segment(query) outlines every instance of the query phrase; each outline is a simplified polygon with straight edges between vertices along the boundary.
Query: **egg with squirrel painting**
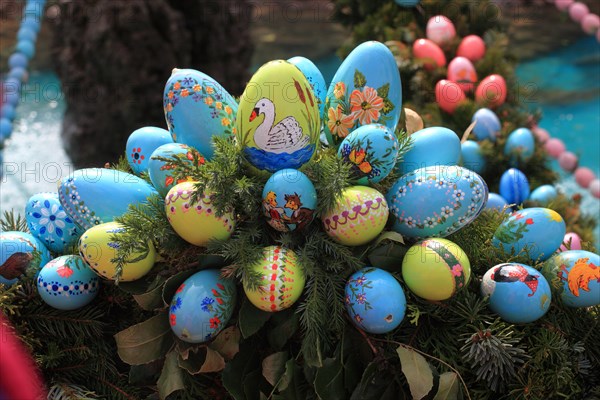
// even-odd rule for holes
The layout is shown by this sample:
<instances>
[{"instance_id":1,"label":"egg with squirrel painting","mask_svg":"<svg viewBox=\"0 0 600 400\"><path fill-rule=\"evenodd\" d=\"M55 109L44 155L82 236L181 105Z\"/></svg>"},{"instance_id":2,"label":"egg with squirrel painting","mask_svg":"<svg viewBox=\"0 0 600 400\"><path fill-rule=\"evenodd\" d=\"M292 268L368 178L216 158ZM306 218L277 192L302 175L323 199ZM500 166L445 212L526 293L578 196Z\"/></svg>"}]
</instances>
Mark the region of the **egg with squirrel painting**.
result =
<instances>
[{"instance_id":1,"label":"egg with squirrel painting","mask_svg":"<svg viewBox=\"0 0 600 400\"><path fill-rule=\"evenodd\" d=\"M399 326L404 317L406 309L406 299L402 287L393 275L384 270L368 266L351 275L345 286L345 303L346 309L354 325L368 333L379 334L390 332Z\"/></svg>"},{"instance_id":2,"label":"egg with squirrel painting","mask_svg":"<svg viewBox=\"0 0 600 400\"><path fill-rule=\"evenodd\" d=\"M327 92L327 87L323 75L316 65L310 60L304 57L297 56L289 59L287 61L296 66L304 75L311 86L314 94L319 105L319 111L322 119L323 116L325 100Z\"/></svg>"},{"instance_id":3,"label":"egg with squirrel painting","mask_svg":"<svg viewBox=\"0 0 600 400\"><path fill-rule=\"evenodd\" d=\"M394 133L385 126L380 124L370 124L361 126L348 135L342 142L338 150L338 157L351 165L351 169L353 182L362 185L379 182L388 176L395 166L399 149L398 141Z\"/></svg>"},{"instance_id":4,"label":"egg with squirrel painting","mask_svg":"<svg viewBox=\"0 0 600 400\"><path fill-rule=\"evenodd\" d=\"M232 210L226 211L219 216L212 202L213 194L208 190L199 197L197 202L192 202L192 197L195 191L195 182L186 182L177 184L168 193L165 200L165 209L168 221L179 236L191 244L198 246L206 246L210 240L224 240L230 237L235 227L235 216Z\"/></svg>"},{"instance_id":5,"label":"egg with squirrel painting","mask_svg":"<svg viewBox=\"0 0 600 400\"><path fill-rule=\"evenodd\" d=\"M290 168L297 169L312 159L316 151L319 141L321 121L318 102L311 85L303 74L295 65L283 60L277 60L266 63L257 70L248 83L241 97L236 121L237 141L246 160L259 171L274 172L281 169Z\"/></svg>"},{"instance_id":6,"label":"egg with squirrel painting","mask_svg":"<svg viewBox=\"0 0 600 400\"><path fill-rule=\"evenodd\" d=\"M129 205L139 204L147 201L148 197L156 194L155 189L144 180L134 175L112 169L94 168L88 168L75 171L60 180L58 192L60 202L68 216L81 228L86 229L105 222L109 222L122 215L128 210Z\"/></svg>"},{"instance_id":7,"label":"egg with squirrel painting","mask_svg":"<svg viewBox=\"0 0 600 400\"><path fill-rule=\"evenodd\" d=\"M461 147L460 140L455 132L447 128L441 127L430 127L417 131L411 135L412 144L408 151L402 156L402 161L397 164L398 172L402 175L416 170L420 168L431 167L435 167L443 165L457 165L459 161L461 153Z\"/></svg>"},{"instance_id":8,"label":"egg with squirrel painting","mask_svg":"<svg viewBox=\"0 0 600 400\"><path fill-rule=\"evenodd\" d=\"M74 255L65 255L54 259L49 262L42 267L37 278L37 289L44 302L54 308L61 310L73 310L78 309L88 304L97 296L100 286L99 278L88 266L81 257Z\"/></svg>"},{"instance_id":9,"label":"egg with squirrel painting","mask_svg":"<svg viewBox=\"0 0 600 400\"><path fill-rule=\"evenodd\" d=\"M432 301L440 301L448 299L468 285L471 275L470 261L464 251L456 244L448 240L439 238L431 238L420 242L412 246L404 256L402 264L402 276L409 289L419 297Z\"/></svg>"},{"instance_id":10,"label":"egg with squirrel painting","mask_svg":"<svg viewBox=\"0 0 600 400\"><path fill-rule=\"evenodd\" d=\"M383 194L372 188L364 186L352 186L343 190L334 207L321 216L322 222L326 233L335 241L346 246L357 246L365 244L376 238L384 230L389 214L388 204Z\"/></svg>"},{"instance_id":11,"label":"egg with squirrel painting","mask_svg":"<svg viewBox=\"0 0 600 400\"><path fill-rule=\"evenodd\" d=\"M428 39L440 45L444 44L452 40L456 35L456 31L454 25L450 19L442 15L438 15L430 18L428 21L426 28L426 35Z\"/></svg>"},{"instance_id":12,"label":"egg with squirrel painting","mask_svg":"<svg viewBox=\"0 0 600 400\"><path fill-rule=\"evenodd\" d=\"M233 313L236 304L237 292L235 283L230 279L223 279L219 270L207 269L193 274L180 285L173 296L169 309L169 318L171 329L179 339L189 343L203 343L215 338L227 324Z\"/></svg>"},{"instance_id":13,"label":"egg with squirrel painting","mask_svg":"<svg viewBox=\"0 0 600 400\"><path fill-rule=\"evenodd\" d=\"M323 125L325 134L330 145L338 147L346 136L358 127L371 124L378 123L386 126L391 132L395 132L402 109L402 90L400 74L394 56L388 47L378 41L370 41L361 44L354 49L340 65L331 82L326 96Z\"/></svg>"},{"instance_id":14,"label":"egg with squirrel painting","mask_svg":"<svg viewBox=\"0 0 600 400\"><path fill-rule=\"evenodd\" d=\"M279 231L284 232L292 231L296 230L301 231L312 222L317 204L317 193L310 179L303 173L294 169L283 169L273 174L265 184L262 194L262 209L265 217L270 226Z\"/></svg>"},{"instance_id":15,"label":"egg with squirrel painting","mask_svg":"<svg viewBox=\"0 0 600 400\"><path fill-rule=\"evenodd\" d=\"M125 154L128 162L133 172L138 175L148 170L148 165L151 155L159 146L173 142L170 132L164 129L158 127L146 126L138 129L131 133L127 141Z\"/></svg>"},{"instance_id":16,"label":"egg with squirrel painting","mask_svg":"<svg viewBox=\"0 0 600 400\"><path fill-rule=\"evenodd\" d=\"M493 237L492 244L496 247L503 250L507 255L514 253L519 255L522 251L533 261L543 261L551 257L554 252L561 246L566 230L566 226L564 220L556 211L546 208L539 208L528 208L516 211L498 227Z\"/></svg>"},{"instance_id":17,"label":"egg with squirrel painting","mask_svg":"<svg viewBox=\"0 0 600 400\"><path fill-rule=\"evenodd\" d=\"M124 233L125 229L122 225L116 222L110 222L95 226L84 232L79 241L79 251L81 256L94 272L105 279L115 280L117 272L117 265L113 260L118 256L119 245L115 238ZM119 278L120 281L125 282L137 280L147 274L153 266L156 260L157 254L152 243L148 242L146 246L140 243L140 248L146 248L146 251L136 251L129 255L128 260L137 260L125 263L122 267L122 272Z\"/></svg>"},{"instance_id":18,"label":"egg with squirrel painting","mask_svg":"<svg viewBox=\"0 0 600 400\"><path fill-rule=\"evenodd\" d=\"M43 243L39 239L28 233L15 231L0 232L0 284L11 285L17 282L19 277L31 271L37 271L51 259L50 253Z\"/></svg>"},{"instance_id":19,"label":"egg with squirrel painting","mask_svg":"<svg viewBox=\"0 0 600 400\"><path fill-rule=\"evenodd\" d=\"M194 149L186 145L178 143L171 143L160 146L151 154L148 166L148 171L150 179L153 185L162 197L166 196L170 189L179 183L190 180L188 178L184 179L178 178L175 174L174 167L167 162L158 159L159 157L165 159L177 159L186 163L191 167L195 164L199 167L205 164L206 160L201 154Z\"/></svg>"},{"instance_id":20,"label":"egg with squirrel painting","mask_svg":"<svg viewBox=\"0 0 600 400\"><path fill-rule=\"evenodd\" d=\"M539 271L527 265L516 263L505 263L494 266L485 273L481 282L481 292L483 296L489 296L489 307L505 321L511 323L528 323L533 322L545 315L550 306L552 296L549 283Z\"/></svg>"},{"instance_id":21,"label":"egg with squirrel painting","mask_svg":"<svg viewBox=\"0 0 600 400\"><path fill-rule=\"evenodd\" d=\"M30 233L44 243L47 248L55 253L62 254L68 251L69 248L76 243L80 236L82 231L66 213L60 203L58 194L54 193L39 193L30 197L25 208L25 217Z\"/></svg>"},{"instance_id":22,"label":"egg with squirrel painting","mask_svg":"<svg viewBox=\"0 0 600 400\"><path fill-rule=\"evenodd\" d=\"M480 146L477 142L470 140L465 140L461 145L461 165L471 170L480 174L485 170L486 165L486 161L484 157L481 152Z\"/></svg>"},{"instance_id":23,"label":"egg with squirrel painting","mask_svg":"<svg viewBox=\"0 0 600 400\"><path fill-rule=\"evenodd\" d=\"M191 69L174 69L165 86L163 97L163 107L168 128L174 141L178 143L182 143L194 148L204 155L207 159L211 159L214 153L212 142L213 136L222 137L233 137L235 130L235 121L238 105L234 98L217 82L209 76L199 71Z\"/></svg>"},{"instance_id":24,"label":"egg with squirrel painting","mask_svg":"<svg viewBox=\"0 0 600 400\"><path fill-rule=\"evenodd\" d=\"M520 204L528 198L530 194L530 189L529 182L525 174L521 171L515 168L511 168L503 173L500 179L499 187L500 195L510 204Z\"/></svg>"},{"instance_id":25,"label":"egg with squirrel painting","mask_svg":"<svg viewBox=\"0 0 600 400\"><path fill-rule=\"evenodd\" d=\"M591 252L582 250L567 250L553 256L545 262L542 271L544 275L558 291L563 303L570 307L591 307L600 305L600 255Z\"/></svg>"},{"instance_id":26,"label":"egg with squirrel painting","mask_svg":"<svg viewBox=\"0 0 600 400\"><path fill-rule=\"evenodd\" d=\"M410 239L433 237L445 237L457 231L473 221L484 208L487 200L488 189L486 183L478 174L465 168L456 166L441 166L433 168L429 167L418 169L400 177L387 193L386 197L393 220L392 229Z\"/></svg>"},{"instance_id":27,"label":"egg with squirrel painting","mask_svg":"<svg viewBox=\"0 0 600 400\"><path fill-rule=\"evenodd\" d=\"M476 123L472 131L478 141L488 139L494 143L501 130L501 124L499 119L493 111L487 108L481 108L475 112L471 121Z\"/></svg>"},{"instance_id":28,"label":"egg with squirrel painting","mask_svg":"<svg viewBox=\"0 0 600 400\"><path fill-rule=\"evenodd\" d=\"M254 287L245 280L243 284L244 290L249 301L256 307L264 311L271 312L277 312L291 307L299 298L305 286L305 275L303 270L299 263L298 258L295 252L283 246L268 246L263 249L262 254L262 258L252 266L252 271L259 276L258 286Z\"/></svg>"},{"instance_id":29,"label":"egg with squirrel painting","mask_svg":"<svg viewBox=\"0 0 600 400\"><path fill-rule=\"evenodd\" d=\"M462 57L456 57L448 64L448 80L455 82L459 85L464 92L471 92L473 91L478 80L475 68L469 59Z\"/></svg>"},{"instance_id":30,"label":"egg with squirrel painting","mask_svg":"<svg viewBox=\"0 0 600 400\"><path fill-rule=\"evenodd\" d=\"M412 50L414 58L421 61L425 69L430 71L436 68L446 66L446 58L442 49L434 42L428 39L418 39L413 44Z\"/></svg>"},{"instance_id":31,"label":"egg with squirrel painting","mask_svg":"<svg viewBox=\"0 0 600 400\"><path fill-rule=\"evenodd\" d=\"M504 147L504 153L509 159L511 165L514 166L524 163L530 160L534 153L535 147L535 142L533 134L528 128L518 128L509 134Z\"/></svg>"}]
</instances>

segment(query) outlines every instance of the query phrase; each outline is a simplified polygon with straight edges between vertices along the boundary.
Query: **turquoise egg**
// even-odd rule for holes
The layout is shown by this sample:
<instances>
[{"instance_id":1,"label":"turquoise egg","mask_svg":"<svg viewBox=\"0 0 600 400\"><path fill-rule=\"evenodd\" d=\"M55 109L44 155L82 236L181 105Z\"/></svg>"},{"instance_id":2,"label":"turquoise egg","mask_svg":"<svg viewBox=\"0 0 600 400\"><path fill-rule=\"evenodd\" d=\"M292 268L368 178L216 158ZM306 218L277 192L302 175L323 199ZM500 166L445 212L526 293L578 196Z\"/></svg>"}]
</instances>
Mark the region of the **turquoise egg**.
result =
<instances>
[{"instance_id":1,"label":"turquoise egg","mask_svg":"<svg viewBox=\"0 0 600 400\"><path fill-rule=\"evenodd\" d=\"M283 169L273 174L266 183L262 195L262 211L270 226L279 231L285 232L304 229L313 220L317 203L317 193L312 183L306 175L299 171L294 169Z\"/></svg>"},{"instance_id":2,"label":"turquoise egg","mask_svg":"<svg viewBox=\"0 0 600 400\"><path fill-rule=\"evenodd\" d=\"M540 272L529 266L517 263L505 263L494 266L484 274L481 284L481 292L483 296L489 296L489 307L505 321L511 323L529 323L538 320L548 311L551 301L551 292L549 283Z\"/></svg>"},{"instance_id":3,"label":"turquoise egg","mask_svg":"<svg viewBox=\"0 0 600 400\"><path fill-rule=\"evenodd\" d=\"M484 171L486 165L486 161L481 152L479 144L476 142L471 140L467 140L461 144L461 165L475 172L480 173Z\"/></svg>"},{"instance_id":4,"label":"turquoise egg","mask_svg":"<svg viewBox=\"0 0 600 400\"><path fill-rule=\"evenodd\" d=\"M504 154L509 157L510 163L513 167L530 160L533 155L535 148L535 141L532 132L526 128L518 128L511 133L508 137L504 149Z\"/></svg>"},{"instance_id":5,"label":"turquoise egg","mask_svg":"<svg viewBox=\"0 0 600 400\"><path fill-rule=\"evenodd\" d=\"M131 133L127 141L125 154L128 162L133 172L138 175L143 172L147 172L149 160L152 153L160 146L169 143L174 143L169 131L161 128L148 126L138 129Z\"/></svg>"},{"instance_id":6,"label":"turquoise egg","mask_svg":"<svg viewBox=\"0 0 600 400\"><path fill-rule=\"evenodd\" d=\"M67 214L77 225L85 230L102 223L113 221L115 217L123 215L127 210L130 204L137 204L145 202L147 198L157 193L153 187L142 179L134 175L111 169L89 168L75 171L59 181L58 193L60 202Z\"/></svg>"},{"instance_id":7,"label":"turquoise egg","mask_svg":"<svg viewBox=\"0 0 600 400\"><path fill-rule=\"evenodd\" d=\"M505 208L504 207L508 205L507 201L501 196L499 194L490 192L488 195L488 198L485 209L496 209L500 211L501 211ZM510 208L506 208L508 209L504 212L510 212Z\"/></svg>"},{"instance_id":8,"label":"turquoise egg","mask_svg":"<svg viewBox=\"0 0 600 400\"><path fill-rule=\"evenodd\" d=\"M496 114L491 110L487 108L482 108L475 112L472 118L472 122L476 122L476 124L472 131L478 141L484 140L486 139L495 142L498 135L501 129L501 124Z\"/></svg>"},{"instance_id":9,"label":"turquoise egg","mask_svg":"<svg viewBox=\"0 0 600 400\"><path fill-rule=\"evenodd\" d=\"M209 159L213 156L212 136L233 137L238 104L232 96L215 80L202 72L191 69L174 69L165 86L163 100L164 112L168 128L175 142L189 145L197 150Z\"/></svg>"},{"instance_id":10,"label":"turquoise egg","mask_svg":"<svg viewBox=\"0 0 600 400\"><path fill-rule=\"evenodd\" d=\"M542 271L545 277L557 288L564 305L571 307L590 307L600 305L600 256L591 252L582 250L569 250L560 253L552 257L545 262Z\"/></svg>"},{"instance_id":11,"label":"turquoise egg","mask_svg":"<svg viewBox=\"0 0 600 400\"><path fill-rule=\"evenodd\" d=\"M500 179L499 187L500 195L510 204L520 204L528 198L530 193L530 189L528 180L525 174L516 168L511 168L503 173Z\"/></svg>"},{"instance_id":12,"label":"turquoise egg","mask_svg":"<svg viewBox=\"0 0 600 400\"><path fill-rule=\"evenodd\" d=\"M200 343L208 341L215 337L227 324L233 312L236 302L236 287L233 281L220 278L220 270L202 270L189 277L176 291L170 305L169 316L171 328L176 335L182 340L189 343Z\"/></svg>"},{"instance_id":13,"label":"turquoise egg","mask_svg":"<svg viewBox=\"0 0 600 400\"><path fill-rule=\"evenodd\" d=\"M63 254L72 246L76 244L82 232L64 210L59 200L58 194L54 193L39 193L30 197L25 208L25 217L30 233L44 243L47 248L56 253Z\"/></svg>"},{"instance_id":14,"label":"turquoise egg","mask_svg":"<svg viewBox=\"0 0 600 400\"><path fill-rule=\"evenodd\" d=\"M493 238L492 243L495 247L500 248L508 255L512 253L518 254L526 248L527 254L532 261L545 260L549 258L561 246L566 230L566 226L564 220L556 211L546 208L528 208L515 212L497 228Z\"/></svg>"},{"instance_id":15,"label":"turquoise egg","mask_svg":"<svg viewBox=\"0 0 600 400\"><path fill-rule=\"evenodd\" d=\"M28 270L37 270L51 259L51 255L42 242L30 234L16 231L9 231L5 232L0 232L0 283L6 285L11 285L17 282L18 278ZM36 252L38 252L38 256L36 258Z\"/></svg>"},{"instance_id":16,"label":"turquoise egg","mask_svg":"<svg viewBox=\"0 0 600 400\"><path fill-rule=\"evenodd\" d=\"M530 195L529 199L535 201L546 204L555 199L558 195L556 188L552 185L542 185L534 190Z\"/></svg>"},{"instance_id":17,"label":"turquoise egg","mask_svg":"<svg viewBox=\"0 0 600 400\"><path fill-rule=\"evenodd\" d=\"M398 163L398 169L401 174L405 174L416 170L420 168L441 166L448 165L457 165L461 154L461 147L460 140L454 131L441 127L431 127L417 131L411 135L412 145L408 152L403 155L402 162Z\"/></svg>"},{"instance_id":18,"label":"turquoise egg","mask_svg":"<svg viewBox=\"0 0 600 400\"><path fill-rule=\"evenodd\" d=\"M400 75L394 56L386 46L376 41L369 41L357 46L342 63L333 78L326 95L325 108L323 115L324 129L328 142L337 147L348 134L358 127L374 123L379 123L388 127L390 131L395 132L402 108L402 91Z\"/></svg>"},{"instance_id":19,"label":"turquoise egg","mask_svg":"<svg viewBox=\"0 0 600 400\"><path fill-rule=\"evenodd\" d=\"M345 290L345 301L346 309L353 323L359 328L369 333L380 334L389 332L398 327L404 317L406 309L406 299L402 288L398 281L387 271L372 267L366 267L353 274L346 283Z\"/></svg>"},{"instance_id":20,"label":"turquoise egg","mask_svg":"<svg viewBox=\"0 0 600 400\"><path fill-rule=\"evenodd\" d=\"M160 157L171 159L175 156L181 160L185 161L191 165L193 164L193 154L197 151L186 145L178 143L169 143L159 147L151 154L148 166L148 171L151 182L161 196L165 197L171 188L182 182L177 180L171 168L163 161L156 159ZM198 159L201 164L205 162L205 158L198 154Z\"/></svg>"},{"instance_id":21,"label":"turquoise egg","mask_svg":"<svg viewBox=\"0 0 600 400\"><path fill-rule=\"evenodd\" d=\"M387 193L386 198L390 209L390 213L394 219L392 229L401 234L412 239L432 237L445 237L455 232L473 221L485 207L488 191L485 181L477 174L467 169L456 166L441 166L436 168L422 168L402 176Z\"/></svg>"},{"instance_id":22,"label":"turquoise egg","mask_svg":"<svg viewBox=\"0 0 600 400\"><path fill-rule=\"evenodd\" d=\"M323 115L324 107L327 90L325 80L321 72L315 64L310 60L304 57L298 56L286 60L297 67L303 74L312 87L316 98L319 104L319 109L322 119Z\"/></svg>"},{"instance_id":23,"label":"turquoise egg","mask_svg":"<svg viewBox=\"0 0 600 400\"><path fill-rule=\"evenodd\" d=\"M394 133L385 126L380 124L372 124L359 127L347 136L342 142L338 150L338 157L348 163L352 166L353 182L362 185L366 185L370 183L376 183L387 177L393 169L396 163L399 149L398 141Z\"/></svg>"},{"instance_id":24,"label":"turquoise egg","mask_svg":"<svg viewBox=\"0 0 600 400\"><path fill-rule=\"evenodd\" d=\"M99 278L89 267L80 256L72 255L65 255L52 260L42 267L37 279L37 289L44 302L54 308L61 310L74 310L82 307L88 304L97 296L100 286Z\"/></svg>"}]
</instances>

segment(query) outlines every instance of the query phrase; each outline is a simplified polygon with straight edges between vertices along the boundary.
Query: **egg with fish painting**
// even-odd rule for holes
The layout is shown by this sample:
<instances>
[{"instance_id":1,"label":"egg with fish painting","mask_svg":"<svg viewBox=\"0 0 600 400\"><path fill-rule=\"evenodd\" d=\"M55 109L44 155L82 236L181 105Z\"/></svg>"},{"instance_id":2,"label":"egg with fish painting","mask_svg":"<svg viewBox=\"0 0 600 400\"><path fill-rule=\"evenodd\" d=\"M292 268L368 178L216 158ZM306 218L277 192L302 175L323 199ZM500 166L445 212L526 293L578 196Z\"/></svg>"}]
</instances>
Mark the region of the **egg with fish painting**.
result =
<instances>
[{"instance_id":1,"label":"egg with fish painting","mask_svg":"<svg viewBox=\"0 0 600 400\"><path fill-rule=\"evenodd\" d=\"M313 158L319 140L320 130L320 120L319 105L311 86L301 71L295 65L283 60L275 60L264 65L256 72L248 83L241 97L236 122L238 144L242 147L243 155L249 163L261 171L273 172L286 168L299 168Z\"/></svg>"}]
</instances>

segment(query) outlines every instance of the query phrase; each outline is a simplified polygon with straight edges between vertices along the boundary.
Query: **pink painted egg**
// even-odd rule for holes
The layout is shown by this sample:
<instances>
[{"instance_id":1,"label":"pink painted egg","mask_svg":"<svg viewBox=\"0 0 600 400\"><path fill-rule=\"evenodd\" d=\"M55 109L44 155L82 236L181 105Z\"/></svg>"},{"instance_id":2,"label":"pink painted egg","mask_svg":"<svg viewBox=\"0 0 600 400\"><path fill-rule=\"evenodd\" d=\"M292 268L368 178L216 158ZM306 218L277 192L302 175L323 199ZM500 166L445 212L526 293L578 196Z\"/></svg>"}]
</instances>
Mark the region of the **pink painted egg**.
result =
<instances>
[{"instance_id":1,"label":"pink painted egg","mask_svg":"<svg viewBox=\"0 0 600 400\"><path fill-rule=\"evenodd\" d=\"M569 250L580 250L582 249L581 244L581 239L579 235L573 232L570 232L566 233L563 240L563 244L560 246L559 251L561 252ZM565 244L567 244L570 246L565 246Z\"/></svg>"},{"instance_id":2,"label":"pink painted egg","mask_svg":"<svg viewBox=\"0 0 600 400\"><path fill-rule=\"evenodd\" d=\"M413 45L413 56L417 59L421 59L424 63L424 67L428 70L432 70L438 67L446 66L446 59L444 54L441 48L435 43L430 40L426 39L420 39L415 41Z\"/></svg>"},{"instance_id":3,"label":"pink painted egg","mask_svg":"<svg viewBox=\"0 0 600 400\"><path fill-rule=\"evenodd\" d=\"M428 22L426 28L426 35L428 39L434 42L439 45L441 45L450 41L456 36L456 31L454 25L451 20L446 17L441 15L436 15L438 16L431 17Z\"/></svg>"},{"instance_id":4,"label":"pink painted egg","mask_svg":"<svg viewBox=\"0 0 600 400\"><path fill-rule=\"evenodd\" d=\"M496 74L492 74L481 81L476 90L476 101L484 104L492 108L500 106L505 102L507 94L507 89L506 82L502 76Z\"/></svg>"},{"instance_id":5,"label":"pink painted egg","mask_svg":"<svg viewBox=\"0 0 600 400\"><path fill-rule=\"evenodd\" d=\"M482 38L476 35L470 35L463 38L457 50L457 56L466 58L473 62L475 62L481 59L485 56L486 48L485 44Z\"/></svg>"},{"instance_id":6,"label":"pink painted egg","mask_svg":"<svg viewBox=\"0 0 600 400\"><path fill-rule=\"evenodd\" d=\"M470 60L464 57L456 57L448 64L448 80L455 82L459 85L464 92L473 92L477 80L477 74L473 65Z\"/></svg>"},{"instance_id":7,"label":"pink painted egg","mask_svg":"<svg viewBox=\"0 0 600 400\"><path fill-rule=\"evenodd\" d=\"M436 100L441 109L449 113L453 113L457 107L461 102L465 100L465 95L461 87L455 82L447 80L441 80L435 85L435 90Z\"/></svg>"}]
</instances>

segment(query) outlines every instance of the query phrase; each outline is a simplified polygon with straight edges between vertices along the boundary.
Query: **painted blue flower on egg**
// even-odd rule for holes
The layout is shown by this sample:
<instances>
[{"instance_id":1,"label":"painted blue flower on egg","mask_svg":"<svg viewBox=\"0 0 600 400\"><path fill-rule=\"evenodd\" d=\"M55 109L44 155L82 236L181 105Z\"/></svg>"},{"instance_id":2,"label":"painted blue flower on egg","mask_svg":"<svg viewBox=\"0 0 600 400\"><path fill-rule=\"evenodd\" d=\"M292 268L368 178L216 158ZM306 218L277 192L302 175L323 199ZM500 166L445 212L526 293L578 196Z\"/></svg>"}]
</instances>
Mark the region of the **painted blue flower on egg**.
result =
<instances>
[{"instance_id":1,"label":"painted blue flower on egg","mask_svg":"<svg viewBox=\"0 0 600 400\"><path fill-rule=\"evenodd\" d=\"M73 223L72 221L63 210L61 206L54 204L50 205L49 201L45 200L39 212L32 212L32 217L39 219L39 223L42 227L38 230L40 234L50 233L54 233L55 231L58 236L63 236L63 230L66 226L65 222Z\"/></svg>"}]
</instances>

